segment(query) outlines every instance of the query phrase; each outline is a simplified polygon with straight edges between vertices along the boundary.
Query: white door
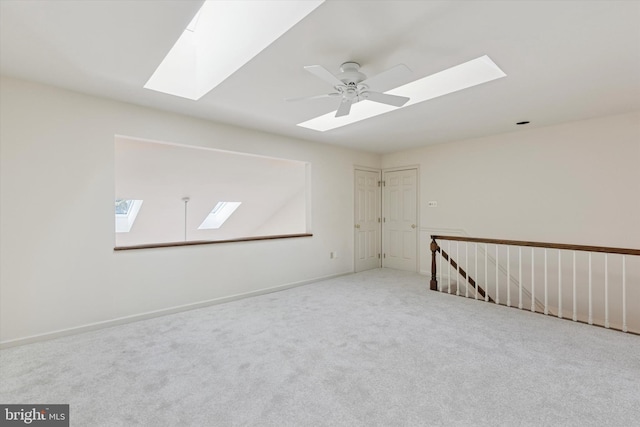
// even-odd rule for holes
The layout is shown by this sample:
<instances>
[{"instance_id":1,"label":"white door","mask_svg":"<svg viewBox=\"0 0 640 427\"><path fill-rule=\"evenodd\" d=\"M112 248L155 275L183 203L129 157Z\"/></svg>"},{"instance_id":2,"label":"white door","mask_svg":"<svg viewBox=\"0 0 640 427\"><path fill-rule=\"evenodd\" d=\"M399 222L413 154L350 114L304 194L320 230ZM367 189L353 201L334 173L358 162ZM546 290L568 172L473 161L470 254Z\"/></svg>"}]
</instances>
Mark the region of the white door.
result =
<instances>
[{"instance_id":1,"label":"white door","mask_svg":"<svg viewBox=\"0 0 640 427\"><path fill-rule=\"evenodd\" d=\"M381 212L380 193L380 172L360 170L355 170L355 271L357 272L380 267L380 261L381 255L380 246Z\"/></svg>"},{"instance_id":2,"label":"white door","mask_svg":"<svg viewBox=\"0 0 640 427\"><path fill-rule=\"evenodd\" d=\"M383 267L412 271L418 271L417 244L417 169L406 169L408 170L388 171L383 174L383 262Z\"/></svg>"}]
</instances>

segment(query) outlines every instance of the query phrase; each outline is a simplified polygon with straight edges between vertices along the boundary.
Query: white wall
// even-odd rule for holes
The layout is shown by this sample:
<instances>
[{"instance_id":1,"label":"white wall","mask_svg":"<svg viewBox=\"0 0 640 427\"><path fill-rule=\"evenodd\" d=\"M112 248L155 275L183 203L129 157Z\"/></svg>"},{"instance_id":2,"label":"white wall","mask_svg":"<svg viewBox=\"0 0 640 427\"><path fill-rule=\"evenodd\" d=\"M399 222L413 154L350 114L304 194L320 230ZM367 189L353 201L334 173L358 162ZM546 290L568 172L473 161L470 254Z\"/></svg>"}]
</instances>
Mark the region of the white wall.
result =
<instances>
[{"instance_id":1,"label":"white wall","mask_svg":"<svg viewBox=\"0 0 640 427\"><path fill-rule=\"evenodd\" d=\"M14 79L2 78L0 104L0 340L8 345L32 337L254 291L353 271L353 164L384 168L420 164L421 271L428 271L428 235L432 232L465 232L472 236L640 248L640 112L433 146L381 156L270 135L66 91ZM312 162L312 238L117 252L113 252L114 138L117 134ZM438 200L438 208L426 208L428 200ZM341 258L329 260L329 251L337 251Z\"/></svg>"},{"instance_id":2,"label":"white wall","mask_svg":"<svg viewBox=\"0 0 640 427\"><path fill-rule=\"evenodd\" d=\"M1 78L0 141L1 165L0 228L0 339L6 345L36 336L131 316L353 271L353 232L353 164L380 167L380 156L256 132L80 94L9 78ZM312 164L312 238L114 252L114 138L115 134L308 161ZM337 259L329 259L330 250L344 255Z\"/></svg>"},{"instance_id":3,"label":"white wall","mask_svg":"<svg viewBox=\"0 0 640 427\"><path fill-rule=\"evenodd\" d=\"M430 234L436 234L618 247L640 249L640 112L581 121L566 124L432 146L382 156L383 168L414 164L420 165L420 272L430 274ZM627 276L627 318L630 330L640 333L640 257L628 257L626 268ZM609 256L609 309L612 327L622 328L621 257ZM594 319L602 325L605 315L604 255L599 254L593 260L593 289ZM579 312L587 313L588 275L586 255L580 252L577 256L577 303ZM572 293L571 254L565 254L563 260L563 298L564 316L571 316ZM553 250L549 270L550 292L549 305L554 313L558 305L556 254ZM543 255L541 251L536 256L536 299L543 301ZM482 274L476 277L495 299L495 281L493 272L485 285ZM512 292L517 289L517 276L513 253L511 274ZM500 274L501 302L506 300L506 274ZM531 271L529 251L525 251L523 271ZM507 252L503 247L499 264L505 269ZM525 274L523 288L530 291L530 276ZM457 260L465 267L464 244ZM438 208L428 208L428 201L437 201Z\"/></svg>"},{"instance_id":4,"label":"white wall","mask_svg":"<svg viewBox=\"0 0 640 427\"><path fill-rule=\"evenodd\" d=\"M420 181L421 271L426 272L430 268L427 259L429 236L434 231L440 234L467 234L474 237L640 248L640 112L574 122L556 126L430 146L382 156L383 168L413 164L420 164ZM438 201L438 208L427 208L427 201Z\"/></svg>"}]
</instances>

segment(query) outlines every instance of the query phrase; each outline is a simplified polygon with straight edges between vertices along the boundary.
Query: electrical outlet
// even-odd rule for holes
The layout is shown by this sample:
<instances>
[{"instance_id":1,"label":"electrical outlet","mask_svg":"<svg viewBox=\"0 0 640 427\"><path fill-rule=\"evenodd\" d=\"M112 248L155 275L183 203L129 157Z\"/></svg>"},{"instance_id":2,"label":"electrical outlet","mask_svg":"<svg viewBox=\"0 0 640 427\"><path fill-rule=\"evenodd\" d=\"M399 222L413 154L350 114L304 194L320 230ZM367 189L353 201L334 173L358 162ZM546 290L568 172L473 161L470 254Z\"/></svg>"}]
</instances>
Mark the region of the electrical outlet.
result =
<instances>
[{"instance_id":1,"label":"electrical outlet","mask_svg":"<svg viewBox=\"0 0 640 427\"><path fill-rule=\"evenodd\" d=\"M438 207L438 205L437 201L428 201L428 207L434 207L432 208Z\"/></svg>"},{"instance_id":2,"label":"electrical outlet","mask_svg":"<svg viewBox=\"0 0 640 427\"><path fill-rule=\"evenodd\" d=\"M330 253L330 258L333 259L337 258L337 252L333 251L331 252Z\"/></svg>"}]
</instances>

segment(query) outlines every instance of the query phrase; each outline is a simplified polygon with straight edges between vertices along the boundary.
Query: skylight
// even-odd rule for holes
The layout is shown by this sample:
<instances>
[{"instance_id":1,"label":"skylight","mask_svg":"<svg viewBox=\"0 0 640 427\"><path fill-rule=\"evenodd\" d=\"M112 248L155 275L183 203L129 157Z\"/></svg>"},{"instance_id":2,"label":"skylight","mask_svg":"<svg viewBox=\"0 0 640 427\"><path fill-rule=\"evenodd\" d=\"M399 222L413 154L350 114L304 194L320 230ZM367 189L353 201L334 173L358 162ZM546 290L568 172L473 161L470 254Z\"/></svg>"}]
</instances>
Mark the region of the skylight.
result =
<instances>
[{"instance_id":1,"label":"skylight","mask_svg":"<svg viewBox=\"0 0 640 427\"><path fill-rule=\"evenodd\" d=\"M347 125L401 108L405 108L409 106L506 76L504 72L486 55L442 71L414 81L387 92L388 94L408 97L411 99L402 107L396 107L365 100L354 104L349 115L335 118L335 111L298 124L299 126L319 131L326 131Z\"/></svg>"},{"instance_id":2,"label":"skylight","mask_svg":"<svg viewBox=\"0 0 640 427\"><path fill-rule=\"evenodd\" d=\"M127 215L129 212L133 204L133 200L117 199L115 201L115 214L118 215Z\"/></svg>"},{"instance_id":3,"label":"skylight","mask_svg":"<svg viewBox=\"0 0 640 427\"><path fill-rule=\"evenodd\" d=\"M241 204L241 202L218 202L202 223L197 229L219 229L225 222L235 211Z\"/></svg>"},{"instance_id":4,"label":"skylight","mask_svg":"<svg viewBox=\"0 0 640 427\"><path fill-rule=\"evenodd\" d=\"M135 221L142 204L144 200L124 199L115 199L115 229L116 233L121 233L130 231Z\"/></svg>"},{"instance_id":5,"label":"skylight","mask_svg":"<svg viewBox=\"0 0 640 427\"><path fill-rule=\"evenodd\" d=\"M144 87L153 90L194 100L202 97L240 68L319 6L325 0L286 1L270 0L209 0L205 2Z\"/></svg>"}]
</instances>

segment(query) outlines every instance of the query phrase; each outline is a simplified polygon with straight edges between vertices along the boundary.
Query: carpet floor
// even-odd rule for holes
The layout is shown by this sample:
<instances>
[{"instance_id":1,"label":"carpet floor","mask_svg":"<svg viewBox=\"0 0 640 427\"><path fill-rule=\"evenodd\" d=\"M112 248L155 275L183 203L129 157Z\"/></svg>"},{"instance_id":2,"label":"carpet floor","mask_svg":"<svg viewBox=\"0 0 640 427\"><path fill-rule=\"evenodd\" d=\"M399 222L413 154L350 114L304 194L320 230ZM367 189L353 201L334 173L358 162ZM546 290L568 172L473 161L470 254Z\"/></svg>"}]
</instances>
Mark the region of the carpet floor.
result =
<instances>
[{"instance_id":1,"label":"carpet floor","mask_svg":"<svg viewBox=\"0 0 640 427\"><path fill-rule=\"evenodd\" d=\"M96 331L0 351L0 403L69 403L71 426L525 426L640 426L640 337L429 291L426 276L386 269L377 269L269 294Z\"/></svg>"}]
</instances>

